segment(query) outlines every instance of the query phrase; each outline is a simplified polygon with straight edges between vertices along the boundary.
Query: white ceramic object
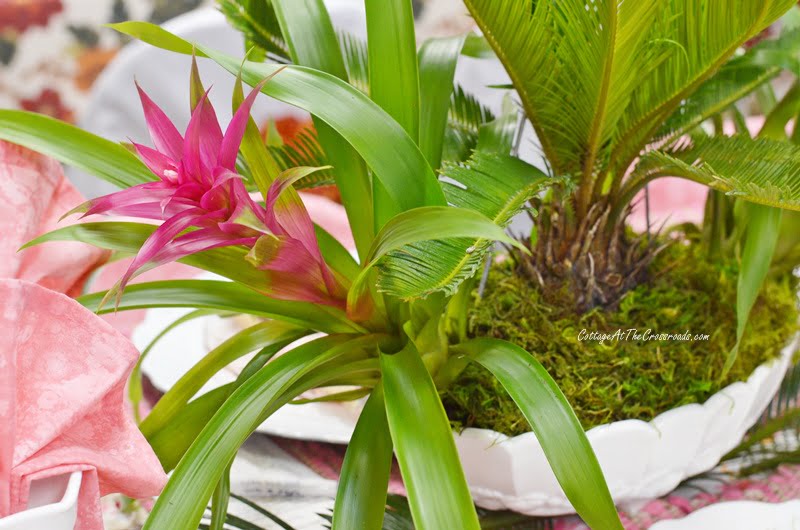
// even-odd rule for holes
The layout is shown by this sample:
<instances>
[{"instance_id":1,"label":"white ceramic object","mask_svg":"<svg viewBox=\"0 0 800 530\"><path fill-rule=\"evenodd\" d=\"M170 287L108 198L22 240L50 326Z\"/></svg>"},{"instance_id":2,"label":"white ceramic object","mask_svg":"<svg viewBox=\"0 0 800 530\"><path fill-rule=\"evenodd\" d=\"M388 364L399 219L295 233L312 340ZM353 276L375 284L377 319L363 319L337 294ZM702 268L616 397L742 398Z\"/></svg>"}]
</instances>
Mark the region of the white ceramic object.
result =
<instances>
[{"instance_id":1,"label":"white ceramic object","mask_svg":"<svg viewBox=\"0 0 800 530\"><path fill-rule=\"evenodd\" d=\"M626 420L599 426L588 431L587 436L597 456L614 499L618 503L633 503L658 497L671 492L684 479L713 468L725 454L736 446L762 413L778 389L798 344L796 338L783 351L781 357L758 367L745 382L733 383L712 396L703 404L690 404L666 411L650 422ZM487 430L467 429L456 440L470 487L477 504L488 509L508 509L531 515L558 515L574 512L558 483L533 432L511 437Z\"/></svg>"},{"instance_id":2,"label":"white ceramic object","mask_svg":"<svg viewBox=\"0 0 800 530\"><path fill-rule=\"evenodd\" d=\"M627 420L599 426L586 433L605 474L612 495L618 504L652 499L670 492L684 479L713 468L726 453L738 444L769 403L779 386L799 342L796 338L783 351L781 357L758 367L745 382L734 383L712 396L703 404L685 405L663 413L650 422ZM508 509L531 515L556 515L574 513L558 483L533 432L511 437L490 430L469 428L456 436L456 443L473 496L478 505L490 509ZM293 438L347 444L361 409L352 403L312 403L283 407L258 428L259 432ZM218 317L209 317L187 323L166 336L145 361L143 369L157 388L165 390L208 352L210 334L217 343L224 337ZM152 309L133 336L136 346L143 349L159 331L188 310ZM233 381L237 375L235 369L218 373L205 390Z\"/></svg>"},{"instance_id":3,"label":"white ceramic object","mask_svg":"<svg viewBox=\"0 0 800 530\"><path fill-rule=\"evenodd\" d=\"M60 475L32 482L29 497L28 509L0 519L0 530L73 530L77 515L77 504L82 476L82 472L75 472L70 474Z\"/></svg>"},{"instance_id":4,"label":"white ceramic object","mask_svg":"<svg viewBox=\"0 0 800 530\"><path fill-rule=\"evenodd\" d=\"M659 522L651 526L649 530L800 530L800 500L794 500L784 503L774 504L750 501L723 502L706 507L692 513L684 518Z\"/></svg>"}]
</instances>

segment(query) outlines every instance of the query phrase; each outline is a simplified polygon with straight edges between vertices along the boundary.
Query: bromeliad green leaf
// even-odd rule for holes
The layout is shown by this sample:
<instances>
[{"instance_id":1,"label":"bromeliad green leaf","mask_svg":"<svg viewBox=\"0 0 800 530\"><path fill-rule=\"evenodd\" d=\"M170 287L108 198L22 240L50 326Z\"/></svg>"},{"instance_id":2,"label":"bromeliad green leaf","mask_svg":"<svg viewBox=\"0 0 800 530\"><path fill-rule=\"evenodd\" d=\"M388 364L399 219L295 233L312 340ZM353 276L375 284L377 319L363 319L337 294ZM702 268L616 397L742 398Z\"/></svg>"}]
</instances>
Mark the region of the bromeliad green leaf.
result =
<instances>
[{"instance_id":1,"label":"bromeliad green leaf","mask_svg":"<svg viewBox=\"0 0 800 530\"><path fill-rule=\"evenodd\" d=\"M209 309L254 315L289 322L304 328L330 333L351 333L364 332L363 328L348 320L342 311L328 306L303 302L276 300L270 298L236 283L210 280L172 280L129 285L117 308L107 305L99 307L107 292L100 292L83 296L77 299L82 305L100 314L111 312L158 307L187 307L199 309Z\"/></svg>"},{"instance_id":2,"label":"bromeliad green leaf","mask_svg":"<svg viewBox=\"0 0 800 530\"><path fill-rule=\"evenodd\" d=\"M204 309L202 310L195 310L186 314L172 322L154 337L141 353L130 375L128 385L128 394L137 424L141 422L140 411L140 404L143 397L143 392L141 368L144 361L157 343L172 330L184 323L194 319L216 314L216 311Z\"/></svg>"},{"instance_id":3,"label":"bromeliad green leaf","mask_svg":"<svg viewBox=\"0 0 800 530\"><path fill-rule=\"evenodd\" d=\"M367 24L370 91L370 98L391 116L406 132L415 143L419 140L419 82L413 12L411 3L405 0L365 0ZM376 232L391 218L405 209L390 192L380 179L373 179L373 209Z\"/></svg>"},{"instance_id":4,"label":"bromeliad green leaf","mask_svg":"<svg viewBox=\"0 0 800 530\"><path fill-rule=\"evenodd\" d=\"M272 410L294 397L284 395L294 382L323 363L344 352L341 347L350 337L338 335L320 338L290 351L269 363L239 387L225 402L207 424L181 460L167 485L155 505L145 525L145 530L156 530L166 528L195 528L199 522L218 480L240 446L264 419L265 410Z\"/></svg>"},{"instance_id":5,"label":"bromeliad green leaf","mask_svg":"<svg viewBox=\"0 0 800 530\"><path fill-rule=\"evenodd\" d=\"M409 340L408 345L397 354L381 354L381 368L389 427L408 496L416 528L420 530L438 530L446 528L457 528L461 530L480 530L478 519L457 453L448 420L434 384L419 354Z\"/></svg>"},{"instance_id":6,"label":"bromeliad green leaf","mask_svg":"<svg viewBox=\"0 0 800 530\"><path fill-rule=\"evenodd\" d=\"M623 529L601 469L584 431L568 402L553 379L534 357L523 349L510 343L494 339L477 339L457 346L457 351L465 354L491 372L500 382L515 402L532 427L563 490L577 512L591 528L610 530Z\"/></svg>"},{"instance_id":7,"label":"bromeliad green leaf","mask_svg":"<svg viewBox=\"0 0 800 530\"><path fill-rule=\"evenodd\" d=\"M235 360L258 349L269 348L267 353L273 355L284 347L309 333L292 325L277 321L266 321L241 331L215 348L183 375L159 401L141 425L140 428L145 436L149 437L170 422L177 414L214 375Z\"/></svg>"},{"instance_id":8,"label":"bromeliad green leaf","mask_svg":"<svg viewBox=\"0 0 800 530\"><path fill-rule=\"evenodd\" d=\"M19 110L0 109L0 139L15 143L49 156L65 164L81 169L117 186L125 188L144 183L157 180L156 176L130 151L118 144L92 134L67 123L39 114Z\"/></svg>"},{"instance_id":9,"label":"bromeliad green leaf","mask_svg":"<svg viewBox=\"0 0 800 530\"><path fill-rule=\"evenodd\" d=\"M697 137L680 141L666 151L654 150L643 155L624 192L624 197L631 197L649 181L664 176L676 176L695 181L744 200L767 206L795 210L800 210L800 148L789 143L765 138L751 138L745 134L731 137L718 136L710 137Z\"/></svg>"},{"instance_id":10,"label":"bromeliad green leaf","mask_svg":"<svg viewBox=\"0 0 800 530\"><path fill-rule=\"evenodd\" d=\"M361 413L347 450L340 475L332 521L332 530L349 530L357 528L361 530L381 530L384 517L384 509L392 460L392 442L387 421L382 387L378 385L371 393Z\"/></svg>"},{"instance_id":11,"label":"bromeliad green leaf","mask_svg":"<svg viewBox=\"0 0 800 530\"><path fill-rule=\"evenodd\" d=\"M273 2L282 32L288 43L292 60L297 64L324 72L344 82L348 74L327 9L321 0L277 0ZM319 140L330 165L334 167L333 174L344 203L359 253L365 252L374 235L372 212L365 204L370 204L371 188L369 177L365 164L341 130L323 116L311 111Z\"/></svg>"},{"instance_id":12,"label":"bromeliad green leaf","mask_svg":"<svg viewBox=\"0 0 800 530\"><path fill-rule=\"evenodd\" d=\"M730 352L725 364L722 377L724 377L733 365L737 356L739 344L744 334L746 324L751 310L757 298L768 272L780 233L781 215L781 210L756 204L747 204L745 209L746 237L742 254L740 271L738 276L736 309L737 317L737 333L735 345Z\"/></svg>"},{"instance_id":13,"label":"bromeliad green leaf","mask_svg":"<svg viewBox=\"0 0 800 530\"><path fill-rule=\"evenodd\" d=\"M431 39L425 42L419 52L420 127L419 146L433 168L438 169L441 164L444 139L453 92L453 80L458 57L464 44L464 36L439 39Z\"/></svg>"},{"instance_id":14,"label":"bromeliad green leaf","mask_svg":"<svg viewBox=\"0 0 800 530\"><path fill-rule=\"evenodd\" d=\"M380 290L403 298L423 297L435 292L443 291L447 294L452 294L464 279L471 277L494 242L492 238L475 234L471 237L458 237L441 232L441 221L435 220L428 228L434 232L439 231L439 235L423 242L405 245L401 248L390 251L378 265ZM454 206L479 213L488 218L498 227L505 227L525 206L528 200L535 196L550 181L546 175L532 166L509 155L477 152L466 164L447 164L443 172L447 179L442 184L448 200Z\"/></svg>"}]
</instances>

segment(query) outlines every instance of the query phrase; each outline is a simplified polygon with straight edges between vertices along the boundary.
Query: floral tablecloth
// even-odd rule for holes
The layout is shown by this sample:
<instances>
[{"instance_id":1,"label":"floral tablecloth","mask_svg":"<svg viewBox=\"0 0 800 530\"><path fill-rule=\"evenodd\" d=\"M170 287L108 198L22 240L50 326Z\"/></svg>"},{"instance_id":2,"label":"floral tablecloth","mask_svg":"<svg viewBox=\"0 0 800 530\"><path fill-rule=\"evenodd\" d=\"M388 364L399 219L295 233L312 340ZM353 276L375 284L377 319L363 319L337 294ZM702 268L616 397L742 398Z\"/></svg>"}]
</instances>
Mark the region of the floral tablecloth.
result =
<instances>
[{"instance_id":1,"label":"floral tablecloth","mask_svg":"<svg viewBox=\"0 0 800 530\"><path fill-rule=\"evenodd\" d=\"M74 121L83 109L94 80L128 39L102 24L135 19L160 23L189 10L211 3L211 0L0 0L0 108L19 108L44 113L66 121Z\"/></svg>"}]
</instances>

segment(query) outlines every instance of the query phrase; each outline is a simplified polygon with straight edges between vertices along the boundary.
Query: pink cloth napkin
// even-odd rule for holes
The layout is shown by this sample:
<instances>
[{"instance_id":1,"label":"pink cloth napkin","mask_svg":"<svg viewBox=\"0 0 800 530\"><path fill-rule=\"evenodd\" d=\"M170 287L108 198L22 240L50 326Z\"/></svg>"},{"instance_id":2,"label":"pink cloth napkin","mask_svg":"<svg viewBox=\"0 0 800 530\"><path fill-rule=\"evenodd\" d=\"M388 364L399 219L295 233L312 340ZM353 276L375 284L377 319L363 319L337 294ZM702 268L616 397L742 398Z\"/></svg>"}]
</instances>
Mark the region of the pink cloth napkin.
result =
<instances>
[{"instance_id":1,"label":"pink cloth napkin","mask_svg":"<svg viewBox=\"0 0 800 530\"><path fill-rule=\"evenodd\" d=\"M0 517L26 509L31 480L77 471L84 471L79 500L77 530L99 530L103 528L99 496L114 492L120 492L135 498L157 495L167 479L156 457L133 421L123 398L125 382L139 354L130 342L107 323L69 297L22 280L1 279L0 298L3 302L0 316Z\"/></svg>"},{"instance_id":2,"label":"pink cloth napkin","mask_svg":"<svg viewBox=\"0 0 800 530\"><path fill-rule=\"evenodd\" d=\"M16 145L0 141L0 201L2 212L0 221L0 278L20 278L72 295L78 294L88 275L98 266L105 262L109 252L81 243L75 242L51 242L17 252L22 245L37 236L70 223L65 220L58 224L58 219L65 213L83 201L81 195L66 179L59 163L42 155Z\"/></svg>"}]
</instances>

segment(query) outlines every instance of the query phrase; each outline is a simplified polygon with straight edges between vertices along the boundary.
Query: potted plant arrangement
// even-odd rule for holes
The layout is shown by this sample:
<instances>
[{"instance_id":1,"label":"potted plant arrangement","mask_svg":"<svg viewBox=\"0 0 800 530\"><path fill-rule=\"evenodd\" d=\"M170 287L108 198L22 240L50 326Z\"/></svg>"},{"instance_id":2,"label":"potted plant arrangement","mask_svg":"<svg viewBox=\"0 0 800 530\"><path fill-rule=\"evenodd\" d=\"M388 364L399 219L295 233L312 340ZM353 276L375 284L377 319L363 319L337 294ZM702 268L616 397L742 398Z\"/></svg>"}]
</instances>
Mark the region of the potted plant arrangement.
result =
<instances>
[{"instance_id":1,"label":"potted plant arrangement","mask_svg":"<svg viewBox=\"0 0 800 530\"><path fill-rule=\"evenodd\" d=\"M513 434L532 428L537 445L514 465L538 482L515 508L543 514L575 509L593 529L621 528L606 481L584 428L631 416L644 419L687 401L678 384L699 380L687 399L700 400L778 354L795 328L794 287L784 269L767 278L776 246L786 258L795 250L790 238L778 239L782 208L799 209L800 149L780 137L800 98L790 92L769 115L760 137L707 135L698 126L735 110L734 103L775 77L791 59L792 33L731 59L740 47L791 8L793 1L740 1L725 25L718 22L731 6L709 1L559 3L471 0L466 3L484 35L429 40L416 50L411 1L366 0L368 43L336 35L321 0L274 0L270 2L222 1L223 9L248 38L248 59L242 60L184 40L148 23L117 24L116 29L173 52L210 58L238 77L232 122L223 134L195 68L191 76L192 120L183 135L142 91L142 103L154 145L123 147L49 118L18 111L0 111L0 138L32 148L119 185L124 190L80 205L71 213L123 215L162 223L94 222L64 227L32 241L77 240L136 257L117 288L78 299L98 312L156 307L192 307L195 313L241 313L265 318L216 347L164 396L140 426L167 471L175 469L144 528L195 528L210 499L212 528L222 528L229 495L229 466L239 446L270 414L312 388L347 385L356 388L338 398L367 397L345 457L332 522L333 529L381 528L392 453L399 461L415 525L420 528L479 528L472 497L481 498L480 488L468 488L451 428L475 425ZM495 55L503 62L549 164L547 173L513 155L518 120L515 108L495 118L452 84L459 55ZM704 227L638 236L623 224L633 198L651 179L676 175L711 187ZM725 331L714 334L716 349L692 365L705 371L686 375L679 364L700 354L686 346L679 351L627 349L613 365L607 346L578 340L579 327L604 333L621 321L629 328L656 326L685 318L700 303L699 314ZM248 111L259 92L311 112L324 163L303 164L305 153L267 149ZM354 235L359 261L309 218L295 190L330 178L337 184ZM233 281L185 280L125 285L137 272L176 259ZM746 385L750 401L736 417L736 429L745 426L781 379L781 364L760 368ZM493 268L481 300L475 304L476 274L497 240L509 246L509 259ZM234 383L196 395L213 374L252 351L257 351ZM658 370L659 381L617 379L615 394L605 379L593 389L597 369ZM531 203L536 209L533 237L515 240L502 229ZM564 364L596 366L559 379L581 403L579 419L547 370L565 375ZM749 316L751 329L781 329L772 342L745 333ZM521 343L545 346L547 369ZM489 506L504 506L502 486L484 496ZM498 404L494 418L475 407L486 398ZM675 375L674 390L664 397L657 387ZM540 453L553 473L553 486L537 460ZM487 438L479 432L472 447L485 451ZM522 480L501 472L500 483ZM326 335L295 345L316 331ZM509 411L505 392L521 412ZM256 87L245 98L242 83Z\"/></svg>"}]
</instances>

